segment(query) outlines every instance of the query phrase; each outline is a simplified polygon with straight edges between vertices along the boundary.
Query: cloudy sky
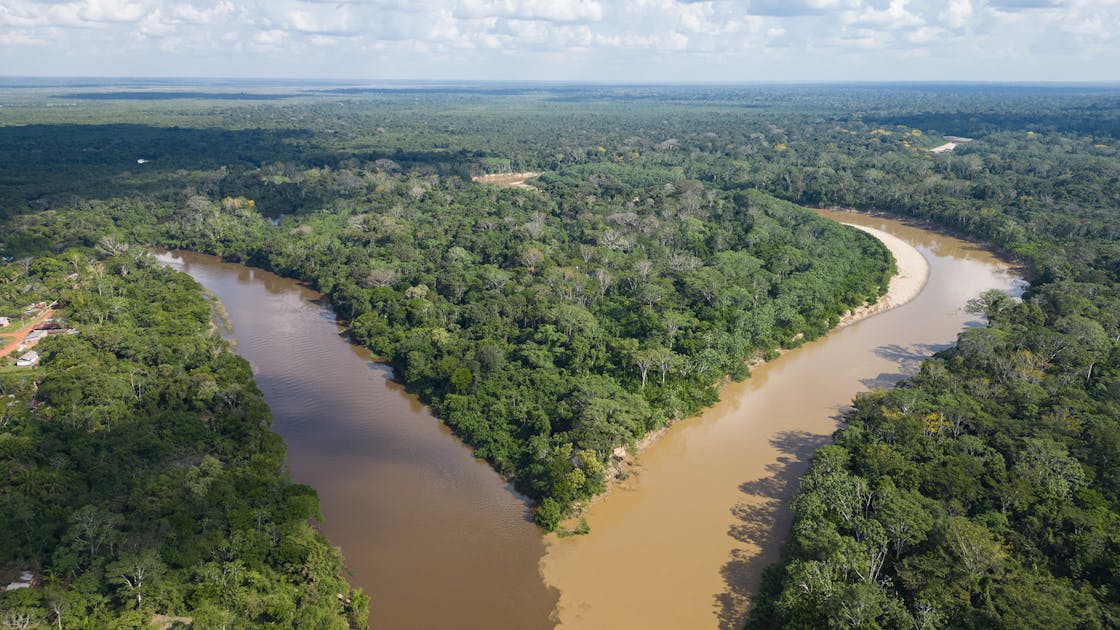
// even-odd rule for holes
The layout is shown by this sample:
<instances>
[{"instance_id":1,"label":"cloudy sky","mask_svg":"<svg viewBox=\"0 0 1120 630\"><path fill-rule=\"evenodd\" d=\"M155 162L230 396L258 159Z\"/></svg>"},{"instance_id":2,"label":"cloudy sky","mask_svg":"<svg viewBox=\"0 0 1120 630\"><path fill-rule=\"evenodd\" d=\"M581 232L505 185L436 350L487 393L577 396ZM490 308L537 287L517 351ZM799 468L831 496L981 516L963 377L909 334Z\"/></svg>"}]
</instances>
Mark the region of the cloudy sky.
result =
<instances>
[{"instance_id":1,"label":"cloudy sky","mask_svg":"<svg viewBox=\"0 0 1120 630\"><path fill-rule=\"evenodd\" d=\"M1120 73L1120 0L204 0L0 0L0 76L272 77L276 78L654 81L798 81L898 80L1119 81Z\"/></svg>"}]
</instances>

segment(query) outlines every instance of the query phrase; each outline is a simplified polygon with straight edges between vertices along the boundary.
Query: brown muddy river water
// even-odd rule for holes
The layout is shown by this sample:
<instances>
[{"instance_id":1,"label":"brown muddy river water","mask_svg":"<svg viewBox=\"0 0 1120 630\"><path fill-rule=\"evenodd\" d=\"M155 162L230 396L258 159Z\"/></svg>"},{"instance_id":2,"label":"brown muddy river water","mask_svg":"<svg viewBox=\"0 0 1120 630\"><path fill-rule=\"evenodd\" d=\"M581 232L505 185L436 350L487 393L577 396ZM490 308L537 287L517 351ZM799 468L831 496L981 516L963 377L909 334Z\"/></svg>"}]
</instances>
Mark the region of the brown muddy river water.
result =
<instances>
[{"instance_id":1,"label":"brown muddy river water","mask_svg":"<svg viewBox=\"0 0 1120 630\"><path fill-rule=\"evenodd\" d=\"M189 251L160 254L160 260L190 275L219 298L229 315L236 352L248 360L273 415L273 428L288 441L287 463L294 479L317 489L324 518L321 529L344 552L352 583L371 595L371 627L381 629L468 628L547 628L557 595L542 584L537 566L546 546L525 502L488 465L473 458L472 453L392 378L389 368L374 363L365 350L347 342L330 308L318 301L320 294L273 274Z\"/></svg>"},{"instance_id":2,"label":"brown muddy river water","mask_svg":"<svg viewBox=\"0 0 1120 630\"><path fill-rule=\"evenodd\" d=\"M390 629L444 627L513 629L551 627L601 629L654 628L733 628L740 623L763 567L776 559L790 519L785 504L811 454L835 429L837 415L858 391L892 385L927 355L952 343L962 327L980 323L961 309L967 300L992 287L1012 291L1020 284L1009 267L974 245L889 220L848 213L821 213L841 221L867 225L897 236L918 248L930 264L929 281L920 295L908 304L839 330L754 370L751 379L725 388L718 404L701 416L681 422L639 456L634 473L588 510L589 536L543 537L531 523L525 502L391 379L388 369L372 362L365 351L347 343L330 310L309 290L272 274L185 251L161 255L161 260L192 275L223 302L229 314L237 352L249 360L274 417L274 428L288 441L288 464L295 479L318 489L325 519L322 529L343 551L354 582L372 596L373 627Z\"/></svg>"}]
</instances>

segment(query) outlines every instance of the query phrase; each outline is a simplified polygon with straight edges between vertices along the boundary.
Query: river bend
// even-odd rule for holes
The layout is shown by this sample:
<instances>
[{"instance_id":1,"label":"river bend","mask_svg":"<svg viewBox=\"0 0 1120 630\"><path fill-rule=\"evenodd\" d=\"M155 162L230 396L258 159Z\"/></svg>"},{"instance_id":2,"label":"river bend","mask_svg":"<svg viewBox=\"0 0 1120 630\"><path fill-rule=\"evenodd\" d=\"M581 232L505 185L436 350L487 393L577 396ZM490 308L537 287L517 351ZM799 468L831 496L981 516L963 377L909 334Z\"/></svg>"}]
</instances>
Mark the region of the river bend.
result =
<instances>
[{"instance_id":1,"label":"river bend","mask_svg":"<svg viewBox=\"0 0 1120 630\"><path fill-rule=\"evenodd\" d=\"M930 265L928 281L921 294L906 305L836 331L754 370L751 379L725 388L719 403L701 416L680 422L638 457L636 472L585 513L592 533L565 538L543 537L531 522L527 504L505 482L390 378L390 370L373 362L366 351L351 344L317 293L273 274L189 252L160 253L160 260L189 274L220 299L228 313L237 352L249 360L274 418L274 428L288 443L287 464L294 478L317 489L324 517L322 530L344 553L354 583L372 596L371 612L376 628L666 628L733 628L741 621L763 567L776 559L791 519L785 504L813 450L828 441L839 413L858 391L893 385L932 352L948 346L963 327L980 323L962 309L967 300L992 287L1013 292L1019 281L1008 267L977 246L891 220L850 213L822 213L831 218L888 232L917 247Z\"/></svg>"}]
</instances>

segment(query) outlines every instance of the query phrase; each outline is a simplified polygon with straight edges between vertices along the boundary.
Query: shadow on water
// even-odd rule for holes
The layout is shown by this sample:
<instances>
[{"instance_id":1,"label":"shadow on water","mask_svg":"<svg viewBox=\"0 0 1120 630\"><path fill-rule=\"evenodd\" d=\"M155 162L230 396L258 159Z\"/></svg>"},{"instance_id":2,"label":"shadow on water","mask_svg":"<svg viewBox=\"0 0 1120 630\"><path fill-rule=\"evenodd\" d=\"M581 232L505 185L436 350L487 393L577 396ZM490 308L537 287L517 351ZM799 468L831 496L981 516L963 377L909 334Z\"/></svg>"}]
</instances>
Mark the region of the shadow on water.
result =
<instances>
[{"instance_id":1,"label":"shadow on water","mask_svg":"<svg viewBox=\"0 0 1120 630\"><path fill-rule=\"evenodd\" d=\"M721 630L732 630L741 627L749 607L751 595L757 591L764 568L777 561L781 541L787 538L792 516L787 504L797 488L797 481L807 468L812 454L831 440L830 436L800 431L785 431L774 436L769 443L780 453L776 462L766 467L769 476L743 483L739 487L745 498L731 509L737 521L727 532L732 538L755 549L736 548L720 571L727 589L714 597Z\"/></svg>"},{"instance_id":2,"label":"shadow on water","mask_svg":"<svg viewBox=\"0 0 1120 630\"><path fill-rule=\"evenodd\" d=\"M860 379L860 383L869 390L887 390L891 389L908 376L907 374L896 372L884 372L874 376Z\"/></svg>"},{"instance_id":3,"label":"shadow on water","mask_svg":"<svg viewBox=\"0 0 1120 630\"><path fill-rule=\"evenodd\" d=\"M909 372L916 371L921 362L938 352L950 348L955 344L916 344L909 346L904 346L897 344L891 344L880 346L873 350L876 356L898 363L903 370Z\"/></svg>"},{"instance_id":4,"label":"shadow on water","mask_svg":"<svg viewBox=\"0 0 1120 630\"><path fill-rule=\"evenodd\" d=\"M869 390L883 390L890 389L906 378L917 373L920 368L921 363L936 353L951 347L953 344L917 344L909 346L891 344L880 346L872 351L875 355L896 364L898 369L880 373L876 376L860 379L860 383Z\"/></svg>"},{"instance_id":5,"label":"shadow on water","mask_svg":"<svg viewBox=\"0 0 1120 630\"><path fill-rule=\"evenodd\" d=\"M764 569L778 560L782 542L787 538L792 521L789 501L796 491L800 477L806 470L813 453L831 440L830 436L800 431L787 431L776 434L769 443L778 453L777 461L767 466L768 476L743 483L738 487L745 497L731 510L736 520L728 534L747 548L736 548L720 571L727 589L714 598L721 629L730 630L740 627L750 606L750 599L759 587ZM918 344L910 345L888 344L873 349L875 356L895 364L895 368L859 381L868 389L888 389L919 370L922 362L937 352L949 348L952 344ZM832 419L840 422L850 407L838 406Z\"/></svg>"}]
</instances>

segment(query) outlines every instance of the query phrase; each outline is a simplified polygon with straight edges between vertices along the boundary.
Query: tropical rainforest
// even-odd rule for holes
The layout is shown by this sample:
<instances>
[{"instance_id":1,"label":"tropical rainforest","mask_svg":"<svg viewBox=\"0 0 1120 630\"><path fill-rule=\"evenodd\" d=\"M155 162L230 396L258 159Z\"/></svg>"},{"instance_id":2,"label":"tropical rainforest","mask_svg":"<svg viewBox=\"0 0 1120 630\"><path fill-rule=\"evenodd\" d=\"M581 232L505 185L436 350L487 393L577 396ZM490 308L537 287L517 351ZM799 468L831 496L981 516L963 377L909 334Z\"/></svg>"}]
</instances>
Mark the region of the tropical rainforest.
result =
<instances>
[{"instance_id":1,"label":"tropical rainforest","mask_svg":"<svg viewBox=\"0 0 1120 630\"><path fill-rule=\"evenodd\" d=\"M362 626L367 598L345 584L342 558L312 527L319 514L314 490L291 483L282 470L283 449L248 369L212 329L209 301L191 280L154 264L142 245L194 248L305 281L325 293L356 341L369 347L446 424L536 503L536 522L550 529L605 486L614 449L715 402L724 379L749 377L747 363L824 334L847 312L881 296L894 269L888 251L871 237L826 221L800 206L845 206L906 216L989 243L1021 262L1033 282L1021 301L997 293L977 296L973 307L986 319L897 388L859 397L831 444L819 450L794 502L795 525L781 564L770 570L748 623L754 627L1113 627L1119 622L1120 298L1120 92L1106 87L949 86L538 86L254 87L254 94L152 87L102 89L61 85L1 89L0 129L0 317L48 300L78 335L52 335L40 344L41 364L30 369L0 364L0 383L9 399L0 426L0 567L34 566L43 586L0 594L7 619L81 627L144 626L156 613L207 625ZM504 188L472 181L480 174L532 170L529 187ZM947 135L972 139L935 154Z\"/></svg>"},{"instance_id":2,"label":"tropical rainforest","mask_svg":"<svg viewBox=\"0 0 1120 630\"><path fill-rule=\"evenodd\" d=\"M247 363L235 355L211 325L211 304L190 277L170 271L144 250L104 237L98 246L42 254L2 267L0 303L9 309L38 299L55 301L76 334L50 336L35 347L42 361L30 376L27 368L0 368L0 454L4 479L0 539L4 563L29 562L42 575L41 586L4 593L4 627L148 627L155 613L172 613L166 621L187 620L201 627L365 627L367 598L346 584L341 556L310 524L320 517L314 489L294 484L282 474L285 448L279 436L269 430L270 416Z\"/></svg>"}]
</instances>

